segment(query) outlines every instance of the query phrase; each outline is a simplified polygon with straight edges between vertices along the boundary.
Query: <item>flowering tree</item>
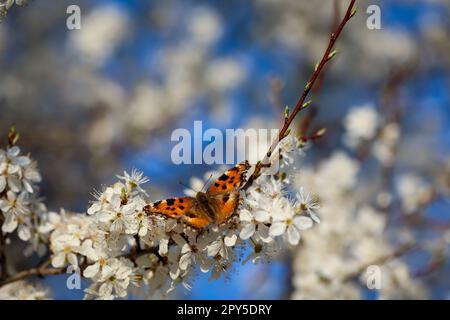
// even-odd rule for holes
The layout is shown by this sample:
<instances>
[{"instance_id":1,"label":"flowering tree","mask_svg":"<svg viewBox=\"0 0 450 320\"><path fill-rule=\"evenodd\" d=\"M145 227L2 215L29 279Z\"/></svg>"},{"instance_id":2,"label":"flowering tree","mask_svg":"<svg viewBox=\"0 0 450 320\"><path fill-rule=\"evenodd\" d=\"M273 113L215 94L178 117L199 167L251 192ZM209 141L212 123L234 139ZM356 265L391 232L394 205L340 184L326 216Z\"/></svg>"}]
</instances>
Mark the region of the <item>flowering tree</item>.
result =
<instances>
[{"instance_id":1,"label":"flowering tree","mask_svg":"<svg viewBox=\"0 0 450 320\"><path fill-rule=\"evenodd\" d=\"M341 23L331 35L329 44L305 88L303 94L292 113L286 110L284 124L277 139L272 144L263 160L258 162L248 180L242 189L244 201L237 213L228 220L225 225L217 225L201 231L195 230L181 222L156 215L150 215L145 208L148 202L146 192L141 186L149 180L137 171L119 177L120 181L96 194L96 200L84 215L63 211L59 214L48 212L36 196L34 184L41 179L34 162L28 157L20 154L20 149L16 145L19 137L14 127L10 130L7 149L1 153L2 178L1 183L3 197L0 203L3 216L2 235L17 231L20 239L30 242L30 252L34 251L43 256L50 250L50 258L37 268L18 273L10 277L4 255L0 285L5 285L32 275L45 275L63 273L68 267L82 270L83 276L92 280L92 284L86 291L86 298L112 299L117 297L124 298L132 288L145 296L157 293L164 294L170 292L178 282L189 288L189 277L197 265L204 272L211 271L212 278L216 278L239 258L238 252L245 242L250 242L254 248L252 255L245 260L273 259L281 243L294 246L299 243L301 231L311 228L314 221L320 221L315 212L317 205L301 188L293 202L286 195L287 179L279 173L270 175L263 172L279 159L291 159L290 153L304 146L299 139L289 134L289 126L299 112L311 103L304 101L326 63L334 57L333 46L346 23L355 13L352 0ZM2 236L2 252L6 242Z\"/></svg>"},{"instance_id":2,"label":"flowering tree","mask_svg":"<svg viewBox=\"0 0 450 320\"><path fill-rule=\"evenodd\" d=\"M403 131L401 119L404 109L398 98L399 84L413 72L408 65L393 72L387 83L383 98L377 105L369 103L352 107L344 118L343 147L321 157L313 165L303 163L303 154L329 138L324 128L316 130L311 127L314 107L308 97L314 89L317 93L325 66L336 56L335 43L346 24L355 14L354 0L349 5L342 20L336 20L321 59L316 65L296 106L285 110L281 130L264 158L248 172L248 178L239 191L241 202L235 213L223 224L196 229L178 220L151 213L153 194L147 189L152 182L137 170L118 176L117 182L94 193L94 198L86 213L48 210L39 194L40 174L36 163L18 147L19 136L14 127L9 131L7 144L0 154L0 220L2 227L0 247L0 298L44 299L52 294L32 278L68 273L75 286L79 275L88 281L85 298L106 299L125 298L131 295L143 298L167 296L179 285L190 288L197 272L210 273L211 280L226 275L240 263L273 261L285 250L293 254L291 298L363 298L371 288L379 289L377 298L422 298L426 296L425 284L419 278L438 270L445 260L448 241L447 227L426 217L425 212L434 200L448 193L448 164L441 163L438 170L441 174L425 179L413 171L397 173ZM132 111L125 113L119 108L112 107L105 113L109 121L100 121L90 128L91 146L107 145L110 152L117 138L113 129L120 123L124 131L131 128L147 135L183 112L180 101L189 100L201 85L209 85L214 92L226 92L233 83L242 81L243 76L230 60L208 62L208 40L213 41L220 29L206 12L197 12L195 21L203 21L213 32L203 35L203 27L191 25L192 34L202 34L192 42L201 48L202 56L183 57L185 73L181 75L171 66L171 61L182 59L173 51L164 69L171 80L157 88L140 85L129 102L121 94L107 99L116 86L102 78L89 77L105 58L109 48L122 37L127 21L115 10L91 13L85 29L71 39L73 49L82 55L91 69L80 74L73 71L80 83L89 78L88 84L104 94L98 101L129 104ZM307 19L302 19L304 2L286 1L283 10L268 0L257 3L261 11L276 9L283 11L286 19L274 22L273 28L287 45L295 45L289 35L304 29L315 29ZM28 245L23 254L39 256L39 263L33 268L16 271L8 259L7 251L15 245L17 238ZM114 31L108 41L86 46L92 31L105 35L97 24L106 17ZM417 252L428 254L431 258L423 267L413 271L401 257ZM142 112L148 100L157 101L163 106L149 115ZM422 241L417 234L424 228L439 231L436 237ZM345 53L354 68L363 68L354 57L359 53ZM216 73L228 73L229 81L214 79ZM281 167L276 174L268 170L280 159ZM12 8L14 1L7 1L1 8L3 13ZM308 56L317 56L314 45L307 45ZM199 78L198 71L207 64L209 71ZM296 127L294 120L301 112L304 116ZM179 76L188 88L178 86ZM350 32L350 43L359 45ZM244 257L244 249L249 247L251 253ZM100 138L99 132L110 132ZM379 67L371 75L384 69Z\"/></svg>"}]
</instances>

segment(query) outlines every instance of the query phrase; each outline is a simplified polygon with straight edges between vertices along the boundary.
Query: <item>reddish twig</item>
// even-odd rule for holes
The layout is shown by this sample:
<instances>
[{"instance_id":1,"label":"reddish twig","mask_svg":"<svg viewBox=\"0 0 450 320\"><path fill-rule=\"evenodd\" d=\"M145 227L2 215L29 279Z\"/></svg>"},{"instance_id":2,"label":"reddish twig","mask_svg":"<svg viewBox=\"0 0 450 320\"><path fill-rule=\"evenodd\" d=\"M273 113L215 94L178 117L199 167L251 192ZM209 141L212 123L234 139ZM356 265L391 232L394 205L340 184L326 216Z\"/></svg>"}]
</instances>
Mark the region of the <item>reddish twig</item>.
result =
<instances>
[{"instance_id":1,"label":"reddish twig","mask_svg":"<svg viewBox=\"0 0 450 320\"><path fill-rule=\"evenodd\" d=\"M278 139L275 140L270 147L264 159L256 164L254 172L249 178L243 189L245 190L252 185L254 181L258 178L263 168L268 166L268 161L279 142L287 136L289 127L299 112L308 106L308 102L305 103L306 99L321 73L324 67L333 57L335 53L333 50L335 43L348 21L352 18L356 11L355 11L354 7L356 0L352 0L349 5L345 14L339 25L337 27L334 32L331 33L328 45L320 61L316 66L311 76L304 89L303 93L291 114L285 118L284 124L278 135Z\"/></svg>"}]
</instances>

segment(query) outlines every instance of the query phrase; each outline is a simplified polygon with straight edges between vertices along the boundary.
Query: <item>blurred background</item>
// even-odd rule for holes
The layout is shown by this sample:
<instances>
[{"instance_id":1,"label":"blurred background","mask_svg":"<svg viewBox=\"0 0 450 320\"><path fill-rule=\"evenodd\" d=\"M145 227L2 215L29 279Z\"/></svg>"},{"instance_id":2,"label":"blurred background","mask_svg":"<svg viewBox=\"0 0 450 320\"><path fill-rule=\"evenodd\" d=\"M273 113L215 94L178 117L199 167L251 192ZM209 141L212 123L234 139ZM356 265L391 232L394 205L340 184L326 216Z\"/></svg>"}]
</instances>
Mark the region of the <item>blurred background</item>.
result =
<instances>
[{"instance_id":1,"label":"blurred background","mask_svg":"<svg viewBox=\"0 0 450 320\"><path fill-rule=\"evenodd\" d=\"M21 135L20 147L37 160L43 178L41 193L50 209L57 211L60 207L85 213L94 189L112 183L124 169L139 168L150 178L149 192L154 200L170 195L180 195L193 176L202 177L207 170L214 169L204 165L176 166L170 160L171 134L175 128L193 129L193 120L202 120L204 128L278 128L286 105L295 105L312 70L327 45L329 34L345 11L347 1L315 0L196 1L80 0L29 0L26 6L12 6L0 25L0 129L5 138L10 124L15 123ZM302 159L302 165L312 167L342 149L359 163L358 192L353 195L361 205L398 196L400 204L389 208L394 221L383 225L383 240L396 244L400 233L415 239L449 239L446 233L450 223L450 129L450 2L446 0L358 0L358 13L346 28L337 45L338 55L328 66L313 92L314 105L295 126L300 135L325 127L328 131L320 140L314 141ZM239 267L225 279L208 283L208 275L198 275L191 291L181 289L174 295L179 298L268 299L303 298L296 280L298 272L307 272L298 267L298 253L290 250L274 263ZM345 139L348 111L357 106L369 106L378 113L380 133L388 124L395 123L402 133L395 146L395 158L377 162L371 151L373 139L354 146ZM411 297L449 298L450 291L449 268L445 242L436 261L435 248L402 257L420 281L420 292ZM72 299L83 297L82 293L67 290L61 276L44 280L55 288L55 298ZM402 202L420 188L428 197L403 218L400 207ZM81 8L81 30L68 30L66 8L73 3ZM367 6L375 4L381 8L381 30L370 30L367 26ZM396 177L406 173L415 177L398 190ZM360 293L358 298L380 298L376 294ZM358 223L351 223L346 228L358 228ZM393 297L409 297L403 293Z\"/></svg>"}]
</instances>

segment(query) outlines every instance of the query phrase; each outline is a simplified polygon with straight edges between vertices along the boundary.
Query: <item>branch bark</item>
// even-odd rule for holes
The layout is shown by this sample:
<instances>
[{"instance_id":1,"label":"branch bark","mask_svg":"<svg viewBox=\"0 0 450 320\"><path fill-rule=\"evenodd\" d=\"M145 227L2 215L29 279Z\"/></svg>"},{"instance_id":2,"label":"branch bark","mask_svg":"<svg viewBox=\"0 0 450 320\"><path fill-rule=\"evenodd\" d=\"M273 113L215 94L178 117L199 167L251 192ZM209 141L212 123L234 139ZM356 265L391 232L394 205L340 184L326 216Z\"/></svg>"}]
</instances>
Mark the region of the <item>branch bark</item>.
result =
<instances>
[{"instance_id":1,"label":"branch bark","mask_svg":"<svg viewBox=\"0 0 450 320\"><path fill-rule=\"evenodd\" d=\"M63 273L65 270L65 268L55 268L49 267L50 265L50 259L39 266L35 268L28 269L17 273L14 275L10 277L8 277L0 281L0 287L4 287L2 286L33 276L39 276L54 275Z\"/></svg>"}]
</instances>

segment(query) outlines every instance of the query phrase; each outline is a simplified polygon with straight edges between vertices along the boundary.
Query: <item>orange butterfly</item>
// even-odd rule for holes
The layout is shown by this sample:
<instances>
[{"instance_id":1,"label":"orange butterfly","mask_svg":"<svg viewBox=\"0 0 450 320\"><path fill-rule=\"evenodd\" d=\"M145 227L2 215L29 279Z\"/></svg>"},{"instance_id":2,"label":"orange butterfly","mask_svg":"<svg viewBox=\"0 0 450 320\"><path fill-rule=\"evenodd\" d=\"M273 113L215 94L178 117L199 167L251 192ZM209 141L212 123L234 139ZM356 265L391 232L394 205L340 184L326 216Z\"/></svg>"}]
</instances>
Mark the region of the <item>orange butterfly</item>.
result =
<instances>
[{"instance_id":1,"label":"orange butterfly","mask_svg":"<svg viewBox=\"0 0 450 320\"><path fill-rule=\"evenodd\" d=\"M200 229L204 228L214 222L220 224L226 221L236 210L238 206L240 198L239 192L241 187L245 182L245 176L250 166L247 160L230 169L224 173L208 188L206 192L198 192L195 197L186 197L172 198L152 203L145 208L146 212L152 214L161 214L170 218L178 218L194 228Z\"/></svg>"}]
</instances>

